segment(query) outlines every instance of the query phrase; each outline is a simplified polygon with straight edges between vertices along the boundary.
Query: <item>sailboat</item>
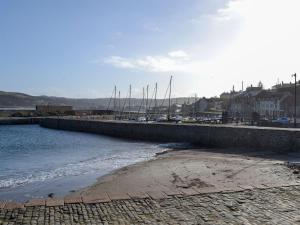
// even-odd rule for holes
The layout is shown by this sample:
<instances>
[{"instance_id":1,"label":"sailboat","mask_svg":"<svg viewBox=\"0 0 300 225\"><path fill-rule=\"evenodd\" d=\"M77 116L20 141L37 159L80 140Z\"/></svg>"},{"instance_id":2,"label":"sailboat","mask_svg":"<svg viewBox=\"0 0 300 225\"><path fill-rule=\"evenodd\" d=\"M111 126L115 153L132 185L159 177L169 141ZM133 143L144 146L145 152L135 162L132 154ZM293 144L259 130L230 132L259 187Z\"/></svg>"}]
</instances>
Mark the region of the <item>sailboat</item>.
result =
<instances>
[{"instance_id":1,"label":"sailboat","mask_svg":"<svg viewBox=\"0 0 300 225\"><path fill-rule=\"evenodd\" d=\"M171 98L172 86L172 82L173 76L170 77L169 85L166 92L167 95L167 91L169 90L168 97L168 107L167 114L160 115L156 120L158 122L170 122L174 121L175 122L174 118L171 117ZM161 105L162 107L165 99L164 97L163 103ZM164 96L166 97L166 95Z\"/></svg>"}]
</instances>

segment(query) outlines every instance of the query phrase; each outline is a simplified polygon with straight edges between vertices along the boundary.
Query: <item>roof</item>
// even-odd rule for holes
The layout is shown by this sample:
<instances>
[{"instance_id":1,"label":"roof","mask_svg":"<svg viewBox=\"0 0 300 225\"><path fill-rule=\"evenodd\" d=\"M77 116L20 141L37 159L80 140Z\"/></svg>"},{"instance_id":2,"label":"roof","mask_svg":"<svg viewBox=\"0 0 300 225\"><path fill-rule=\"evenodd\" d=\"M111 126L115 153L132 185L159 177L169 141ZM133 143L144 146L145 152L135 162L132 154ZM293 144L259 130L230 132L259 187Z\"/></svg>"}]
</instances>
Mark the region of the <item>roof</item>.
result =
<instances>
[{"instance_id":1,"label":"roof","mask_svg":"<svg viewBox=\"0 0 300 225\"><path fill-rule=\"evenodd\" d=\"M246 90L246 91L241 92L237 93L234 97L240 98L247 97L254 97L261 93L264 90L260 87L248 87Z\"/></svg>"},{"instance_id":2,"label":"roof","mask_svg":"<svg viewBox=\"0 0 300 225\"><path fill-rule=\"evenodd\" d=\"M272 89L280 89L289 88L293 88L295 84L291 82L289 83L282 83L272 86ZM300 81L297 81L296 85L298 86L300 85Z\"/></svg>"},{"instance_id":3,"label":"roof","mask_svg":"<svg viewBox=\"0 0 300 225\"><path fill-rule=\"evenodd\" d=\"M269 98L277 98L281 100L285 99L285 98L293 96L288 92L277 92L273 90L264 90L264 91L260 93L257 97L260 98L264 99Z\"/></svg>"}]
</instances>

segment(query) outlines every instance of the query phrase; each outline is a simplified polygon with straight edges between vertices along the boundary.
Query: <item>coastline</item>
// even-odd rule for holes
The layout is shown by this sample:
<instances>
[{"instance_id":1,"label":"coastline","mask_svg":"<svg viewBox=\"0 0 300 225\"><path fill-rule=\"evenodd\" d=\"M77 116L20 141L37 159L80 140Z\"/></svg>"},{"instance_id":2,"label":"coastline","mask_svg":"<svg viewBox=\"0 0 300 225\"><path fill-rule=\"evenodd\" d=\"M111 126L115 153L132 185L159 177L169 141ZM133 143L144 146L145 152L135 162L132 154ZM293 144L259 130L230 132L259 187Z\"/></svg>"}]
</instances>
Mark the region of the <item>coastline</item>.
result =
<instances>
[{"instance_id":1,"label":"coastline","mask_svg":"<svg viewBox=\"0 0 300 225\"><path fill-rule=\"evenodd\" d=\"M271 222L273 212L280 217L274 219L276 225L279 220L293 224L299 221L299 214L296 206L299 202L295 197L300 191L299 181L300 177L293 168L288 167L285 162L293 158L299 159L299 153L282 154L274 152L247 152L239 150L217 149L194 149L190 150L169 151L147 161L137 163L119 169L99 178L95 184L62 198L33 199L26 203L0 202L0 222L19 221L19 218L24 218L23 221L49 221L49 225L55 221L67 221L84 224L95 223L106 224L111 221L122 224L139 224L143 221L154 223L175 224L179 221L187 220L205 223L210 220L214 225L217 221L224 222L224 214L229 222L240 225L241 220L252 222L254 217L256 222L265 223L267 218ZM286 218L282 218L283 211ZM38 219L34 214L39 215Z\"/></svg>"}]
</instances>

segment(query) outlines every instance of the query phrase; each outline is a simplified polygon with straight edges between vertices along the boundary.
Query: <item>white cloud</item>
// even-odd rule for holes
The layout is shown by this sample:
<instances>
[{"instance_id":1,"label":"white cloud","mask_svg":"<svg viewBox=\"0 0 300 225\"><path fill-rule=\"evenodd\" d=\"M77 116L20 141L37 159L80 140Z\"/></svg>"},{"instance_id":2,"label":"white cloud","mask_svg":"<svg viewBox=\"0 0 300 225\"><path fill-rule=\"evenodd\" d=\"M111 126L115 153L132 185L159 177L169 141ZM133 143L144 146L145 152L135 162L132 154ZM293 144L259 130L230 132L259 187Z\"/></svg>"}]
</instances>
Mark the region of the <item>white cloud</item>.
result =
<instances>
[{"instance_id":1,"label":"white cloud","mask_svg":"<svg viewBox=\"0 0 300 225\"><path fill-rule=\"evenodd\" d=\"M136 68L136 65L135 67L134 63L127 59L122 57L116 56L111 56L109 57L105 59L104 58L104 63L113 65L113 66L121 68ZM98 60L94 62L98 63L100 61Z\"/></svg>"},{"instance_id":2,"label":"white cloud","mask_svg":"<svg viewBox=\"0 0 300 225\"><path fill-rule=\"evenodd\" d=\"M181 50L176 50L178 51L173 51L168 53L169 56L175 58L181 58L187 60L189 59L189 56L185 51Z\"/></svg>"},{"instance_id":3,"label":"white cloud","mask_svg":"<svg viewBox=\"0 0 300 225\"><path fill-rule=\"evenodd\" d=\"M300 73L300 65L299 61L300 47L300 14L298 13L300 9L300 0L231 0L228 4L226 8L218 10L218 13L214 17L212 26L223 27L239 22L239 30L227 41L225 45L218 49L217 53L204 64L200 61L195 60L188 69L192 72L193 70L199 73L198 77L191 77L195 83L197 79L202 84L203 93L217 94L227 89L230 89L234 85L240 87L242 81L247 84L257 84L260 80L264 83L266 87L270 87L276 83L277 78L286 81L290 81L292 73L296 72ZM211 75L214 76L214 89L211 88L212 81L206 77ZM213 45L215 42L209 42L205 45ZM221 34L217 41L222 41L222 36Z\"/></svg>"},{"instance_id":4,"label":"white cloud","mask_svg":"<svg viewBox=\"0 0 300 225\"><path fill-rule=\"evenodd\" d=\"M299 61L300 53L300 0L231 0L225 8L218 10L217 14L209 16L211 22L210 26L215 26L214 32L220 28L220 32L218 38L212 38L201 43L191 43L190 51L182 50L172 51L166 54L141 57L142 58L123 58L114 56L108 58L105 62L117 67L122 68L137 69L154 72L177 72L177 74L184 74L184 87L196 88L201 89L203 95L215 95L231 88L233 84L240 84L242 80L247 84L256 84L260 79L268 87L275 83L277 79L288 81L291 79L290 75L295 72L300 73L300 65ZM235 23L239 21L239 28L237 32L233 32L231 37L211 55L209 51L205 52L201 52L201 60L199 60L199 48L193 48L196 46L214 46L218 42L222 42L224 29L234 29L230 25ZM214 88L210 88L213 81L214 83Z\"/></svg>"},{"instance_id":5,"label":"white cloud","mask_svg":"<svg viewBox=\"0 0 300 225\"><path fill-rule=\"evenodd\" d=\"M213 16L213 18L219 21L227 21L232 19L237 18L241 19L250 8L254 6L249 0L230 0L225 8L218 9L217 14L216 16ZM261 0L263 1L265 0Z\"/></svg>"},{"instance_id":6,"label":"white cloud","mask_svg":"<svg viewBox=\"0 0 300 225\"><path fill-rule=\"evenodd\" d=\"M221 75L222 72L234 78L241 77L242 79L257 80L262 79L270 85L276 80L277 76L283 77L286 76L289 80L289 74L294 71L300 71L300 66L298 58L300 51L300 46L299 42L300 38L300 16L298 12L300 9L300 0L232 0L225 9L219 11L218 17L225 18L229 23L231 19L237 18L243 21L242 28L232 43L225 48L214 60L212 63L216 65L219 70L215 71Z\"/></svg>"},{"instance_id":7,"label":"white cloud","mask_svg":"<svg viewBox=\"0 0 300 225\"><path fill-rule=\"evenodd\" d=\"M185 52L181 50L172 51L165 55L146 56L141 58L126 58L118 56L111 56L103 60L105 64L109 64L119 68L136 69L153 72L169 72L184 71L186 66L191 63L189 60L189 55Z\"/></svg>"}]
</instances>

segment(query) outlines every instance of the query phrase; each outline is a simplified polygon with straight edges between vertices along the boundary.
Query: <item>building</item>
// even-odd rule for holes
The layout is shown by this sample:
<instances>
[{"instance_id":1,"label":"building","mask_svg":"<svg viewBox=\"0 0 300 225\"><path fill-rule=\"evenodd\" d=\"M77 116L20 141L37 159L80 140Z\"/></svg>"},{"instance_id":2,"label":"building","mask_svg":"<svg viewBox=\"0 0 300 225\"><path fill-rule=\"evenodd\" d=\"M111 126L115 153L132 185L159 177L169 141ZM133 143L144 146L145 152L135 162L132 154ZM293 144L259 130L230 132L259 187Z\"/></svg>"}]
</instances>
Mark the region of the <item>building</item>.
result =
<instances>
[{"instance_id":1,"label":"building","mask_svg":"<svg viewBox=\"0 0 300 225\"><path fill-rule=\"evenodd\" d=\"M36 105L36 111L41 114L50 114L48 115L55 114L68 114L73 111L73 107L72 106L60 105Z\"/></svg>"},{"instance_id":2,"label":"building","mask_svg":"<svg viewBox=\"0 0 300 225\"><path fill-rule=\"evenodd\" d=\"M259 113L261 117L263 117L271 119L275 119L282 116L287 116L291 117L293 114L292 103L293 105L293 96L288 92L279 92L272 90L264 90L257 96L256 101L256 112L258 112Z\"/></svg>"},{"instance_id":3,"label":"building","mask_svg":"<svg viewBox=\"0 0 300 225\"><path fill-rule=\"evenodd\" d=\"M292 97L292 99L289 105L289 113L291 116L292 117L294 113L294 102L295 84L290 82L291 83L283 83L283 82L279 84L273 86L272 89L273 90L280 93L290 93L290 94ZM296 97L297 113L297 117L300 117L300 81L298 81L296 85L296 91L297 95Z\"/></svg>"},{"instance_id":4,"label":"building","mask_svg":"<svg viewBox=\"0 0 300 225\"><path fill-rule=\"evenodd\" d=\"M204 97L197 100L197 101L191 104L188 104L186 103L182 105L182 111L183 115L188 116L200 116L209 112L211 113L224 111L223 110L224 106L224 100L221 99L216 97L210 98L206 98Z\"/></svg>"},{"instance_id":5,"label":"building","mask_svg":"<svg viewBox=\"0 0 300 225\"><path fill-rule=\"evenodd\" d=\"M263 90L262 86L254 87L252 85L249 87L247 87L245 91L237 92L233 93L228 101L227 110L232 116L236 116L246 118L250 118L252 117L252 113L257 111L256 106L257 97Z\"/></svg>"},{"instance_id":6,"label":"building","mask_svg":"<svg viewBox=\"0 0 300 225\"><path fill-rule=\"evenodd\" d=\"M207 110L205 111L216 112L223 111L224 107L224 100L223 100L220 98L216 97L212 97L212 98L207 99Z\"/></svg>"}]
</instances>

